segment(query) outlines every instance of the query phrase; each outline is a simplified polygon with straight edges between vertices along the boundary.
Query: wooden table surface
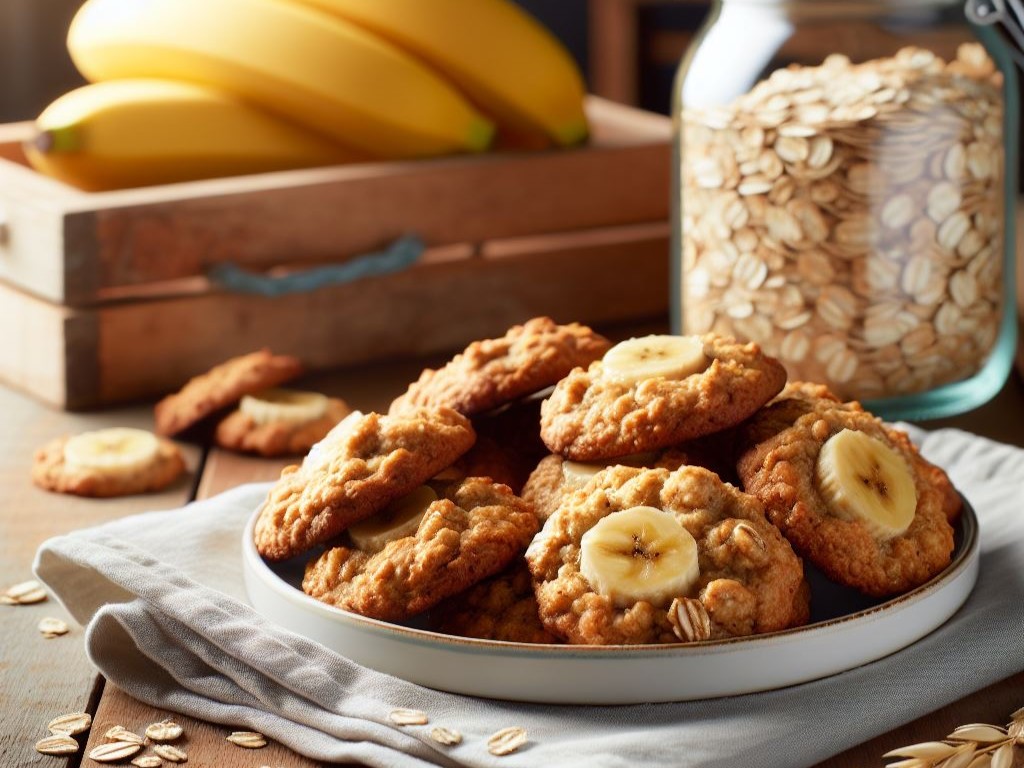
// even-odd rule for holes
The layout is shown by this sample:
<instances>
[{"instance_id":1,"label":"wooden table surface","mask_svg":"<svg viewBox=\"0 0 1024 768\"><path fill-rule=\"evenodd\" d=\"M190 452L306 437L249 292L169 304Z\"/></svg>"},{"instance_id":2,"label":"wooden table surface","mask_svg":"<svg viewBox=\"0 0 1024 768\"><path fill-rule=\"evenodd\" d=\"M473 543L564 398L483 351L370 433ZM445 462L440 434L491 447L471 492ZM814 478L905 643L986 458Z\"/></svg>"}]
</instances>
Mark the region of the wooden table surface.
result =
<instances>
[{"instance_id":1,"label":"wooden table surface","mask_svg":"<svg viewBox=\"0 0 1024 768\"><path fill-rule=\"evenodd\" d=\"M90 414L71 414L51 410L21 394L0 387L0 520L0 585L5 587L29 578L34 551L47 537L138 512L176 507L196 498L205 498L245 482L275 478L284 462L239 457L207 446L185 445L190 474L161 494L112 500L89 500L46 493L32 486L29 477L33 450L54 436L113 425L152 427L152 409L145 405ZM0 643L0 767L30 766L53 768L99 765L79 755L68 758L39 755L32 745L46 734L45 724L56 715L77 710L92 712L94 720L86 753L110 726L120 724L137 731L172 714L146 706L99 678L85 656L82 628L73 624L70 634L46 641L35 628L42 617L70 618L52 599L34 606L0 607L3 631ZM1003 723L1013 711L1024 704L1024 674L1020 674L819 764L818 768L858 768L883 765L880 755L897 746L941 738L956 726L970 722ZM226 728L175 715L187 733L181 745L190 753L189 765L240 768L263 766L302 768L318 765L274 743L254 753L225 743ZM346 398L355 408L381 410L418 372L422 364L406 363L309 378L307 385ZM1024 384L1016 373L996 399L971 414L923 426L956 426L1006 442L1024 446Z\"/></svg>"}]
</instances>

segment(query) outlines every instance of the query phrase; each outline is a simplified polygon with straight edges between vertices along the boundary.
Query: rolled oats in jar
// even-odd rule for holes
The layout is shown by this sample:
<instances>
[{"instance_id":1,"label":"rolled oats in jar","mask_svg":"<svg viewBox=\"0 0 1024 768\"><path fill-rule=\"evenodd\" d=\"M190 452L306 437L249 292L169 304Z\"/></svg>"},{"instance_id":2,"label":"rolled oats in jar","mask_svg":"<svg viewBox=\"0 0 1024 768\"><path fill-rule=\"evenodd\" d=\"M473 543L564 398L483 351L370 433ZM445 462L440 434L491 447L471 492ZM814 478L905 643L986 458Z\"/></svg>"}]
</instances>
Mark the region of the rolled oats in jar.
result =
<instances>
[{"instance_id":1,"label":"rolled oats in jar","mask_svg":"<svg viewBox=\"0 0 1024 768\"><path fill-rule=\"evenodd\" d=\"M928 394L975 379L991 362L1009 310L1005 277L1007 188L1004 75L980 43L967 41L954 46L948 59L914 44L856 62L835 52L814 63L780 66L731 98L679 108L680 158L677 181L678 297L675 322L684 333L716 332L756 342L786 365L791 378L825 382L842 398L910 404L929 416ZM970 389L956 405L938 409L947 413L973 406ZM902 416L914 411L897 408L882 412ZM976 400L992 396L972 388Z\"/></svg>"}]
</instances>

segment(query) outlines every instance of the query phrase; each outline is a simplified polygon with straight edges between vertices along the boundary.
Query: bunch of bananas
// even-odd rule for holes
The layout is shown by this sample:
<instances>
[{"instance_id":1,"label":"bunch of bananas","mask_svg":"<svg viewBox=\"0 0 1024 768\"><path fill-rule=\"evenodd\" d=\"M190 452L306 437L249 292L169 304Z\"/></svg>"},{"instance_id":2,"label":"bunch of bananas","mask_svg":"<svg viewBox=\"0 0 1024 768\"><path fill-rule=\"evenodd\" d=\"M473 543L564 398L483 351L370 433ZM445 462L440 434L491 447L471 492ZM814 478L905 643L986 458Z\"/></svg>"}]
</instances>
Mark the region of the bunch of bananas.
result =
<instances>
[{"instance_id":1,"label":"bunch of bananas","mask_svg":"<svg viewBox=\"0 0 1024 768\"><path fill-rule=\"evenodd\" d=\"M508 0L87 0L72 22L67 43L74 63L90 83L59 98L37 118L37 134L26 146L27 157L36 169L85 190L103 190L239 174L371 160L407 159L462 152L482 152L494 145L528 149L574 145L587 137L583 79L567 51L546 29Z\"/></svg>"}]
</instances>

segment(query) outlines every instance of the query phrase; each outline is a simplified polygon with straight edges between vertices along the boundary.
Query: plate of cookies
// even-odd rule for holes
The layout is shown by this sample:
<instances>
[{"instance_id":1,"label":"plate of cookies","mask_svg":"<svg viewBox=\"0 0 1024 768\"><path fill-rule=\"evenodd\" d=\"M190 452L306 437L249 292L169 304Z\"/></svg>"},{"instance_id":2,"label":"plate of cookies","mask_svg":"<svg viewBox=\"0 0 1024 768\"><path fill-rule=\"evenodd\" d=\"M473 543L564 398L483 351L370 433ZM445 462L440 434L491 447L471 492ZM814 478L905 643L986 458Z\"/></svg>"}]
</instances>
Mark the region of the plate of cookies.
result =
<instances>
[{"instance_id":1,"label":"plate of cookies","mask_svg":"<svg viewBox=\"0 0 1024 768\"><path fill-rule=\"evenodd\" d=\"M979 564L977 518L941 469L924 460L907 436L851 402L842 402L822 385L788 381L784 367L756 346L717 336L650 336L612 343L585 326L536 317L496 339L477 341L438 370L427 370L382 413L351 412L275 483L243 533L243 571L251 603L265 617L364 665L425 686L463 694L543 703L612 704L691 700L769 690L836 674L898 652L939 627L959 609L976 583Z\"/></svg>"}]
</instances>

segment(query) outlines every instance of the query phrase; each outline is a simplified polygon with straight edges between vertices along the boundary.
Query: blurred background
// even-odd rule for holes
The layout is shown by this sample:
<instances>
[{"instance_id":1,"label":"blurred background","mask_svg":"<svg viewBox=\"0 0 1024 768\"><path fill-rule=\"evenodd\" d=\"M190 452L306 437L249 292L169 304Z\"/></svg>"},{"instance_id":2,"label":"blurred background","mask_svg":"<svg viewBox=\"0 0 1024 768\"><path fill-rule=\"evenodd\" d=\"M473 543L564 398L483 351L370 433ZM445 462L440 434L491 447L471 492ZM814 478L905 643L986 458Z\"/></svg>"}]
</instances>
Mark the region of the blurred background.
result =
<instances>
[{"instance_id":1,"label":"blurred background","mask_svg":"<svg viewBox=\"0 0 1024 768\"><path fill-rule=\"evenodd\" d=\"M518 0L519 4L543 21L571 50L585 72L591 91L607 98L667 113L672 78L679 59L707 11L708 0ZM72 65L65 46L66 29L82 0L1 0L0 5L0 123L34 118L51 100L82 82Z\"/></svg>"}]
</instances>

